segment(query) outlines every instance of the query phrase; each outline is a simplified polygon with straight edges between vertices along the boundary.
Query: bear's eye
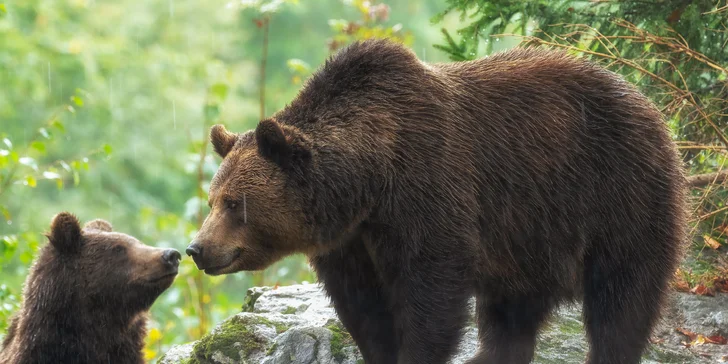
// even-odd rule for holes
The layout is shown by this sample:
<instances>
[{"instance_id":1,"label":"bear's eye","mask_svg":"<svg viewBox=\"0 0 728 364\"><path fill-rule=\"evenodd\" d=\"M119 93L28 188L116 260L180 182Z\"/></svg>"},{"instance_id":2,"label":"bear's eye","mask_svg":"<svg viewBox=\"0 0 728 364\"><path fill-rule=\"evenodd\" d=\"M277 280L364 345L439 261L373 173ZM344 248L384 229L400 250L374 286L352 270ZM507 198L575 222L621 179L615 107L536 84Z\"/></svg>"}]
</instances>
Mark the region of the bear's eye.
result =
<instances>
[{"instance_id":1,"label":"bear's eye","mask_svg":"<svg viewBox=\"0 0 728 364\"><path fill-rule=\"evenodd\" d=\"M125 247L121 245L117 245L113 247L112 250L113 253L118 254L123 253L125 251Z\"/></svg>"},{"instance_id":2,"label":"bear's eye","mask_svg":"<svg viewBox=\"0 0 728 364\"><path fill-rule=\"evenodd\" d=\"M237 202L233 201L226 201L225 204L228 209L235 209L237 206L238 205Z\"/></svg>"}]
</instances>

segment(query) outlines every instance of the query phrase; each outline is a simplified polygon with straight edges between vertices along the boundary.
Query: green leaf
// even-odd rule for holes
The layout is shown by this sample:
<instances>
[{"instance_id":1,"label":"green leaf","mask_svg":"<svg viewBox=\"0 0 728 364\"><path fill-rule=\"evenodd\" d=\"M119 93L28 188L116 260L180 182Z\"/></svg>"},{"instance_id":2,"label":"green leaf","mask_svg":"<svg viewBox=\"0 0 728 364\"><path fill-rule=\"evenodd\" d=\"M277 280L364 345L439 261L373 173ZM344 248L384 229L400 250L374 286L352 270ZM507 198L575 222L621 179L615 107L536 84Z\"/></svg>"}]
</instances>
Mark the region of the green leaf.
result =
<instances>
[{"instance_id":1,"label":"green leaf","mask_svg":"<svg viewBox=\"0 0 728 364\"><path fill-rule=\"evenodd\" d=\"M60 179L56 179L56 183L57 187L59 190L63 189L63 179L59 178Z\"/></svg>"},{"instance_id":2,"label":"green leaf","mask_svg":"<svg viewBox=\"0 0 728 364\"><path fill-rule=\"evenodd\" d=\"M215 96L221 100L223 100L227 97L228 91L228 86L222 83L218 83L213 85L210 87L210 92Z\"/></svg>"},{"instance_id":3,"label":"green leaf","mask_svg":"<svg viewBox=\"0 0 728 364\"><path fill-rule=\"evenodd\" d=\"M65 131L65 128L63 124L60 120L56 119L54 119L50 124L50 126L57 129L62 133L66 132Z\"/></svg>"},{"instance_id":4,"label":"green leaf","mask_svg":"<svg viewBox=\"0 0 728 364\"><path fill-rule=\"evenodd\" d=\"M71 101L73 101L77 106L82 107L84 103L83 104L83 100L79 97L74 95L70 97Z\"/></svg>"},{"instance_id":5,"label":"green leaf","mask_svg":"<svg viewBox=\"0 0 728 364\"><path fill-rule=\"evenodd\" d=\"M74 170L73 175L74 182L74 186L78 186L80 182L80 178L79 174L77 170Z\"/></svg>"},{"instance_id":6,"label":"green leaf","mask_svg":"<svg viewBox=\"0 0 728 364\"><path fill-rule=\"evenodd\" d=\"M37 185L37 183L35 177L29 175L25 177L25 182L24 184L32 188L36 187Z\"/></svg>"},{"instance_id":7,"label":"green leaf","mask_svg":"<svg viewBox=\"0 0 728 364\"><path fill-rule=\"evenodd\" d=\"M6 4L0 3L0 16L5 15L7 13L7 9L5 5Z\"/></svg>"},{"instance_id":8,"label":"green leaf","mask_svg":"<svg viewBox=\"0 0 728 364\"><path fill-rule=\"evenodd\" d=\"M34 141L31 145L32 148L40 152L41 153L45 153L46 151L46 147L44 143L39 141Z\"/></svg>"},{"instance_id":9,"label":"green leaf","mask_svg":"<svg viewBox=\"0 0 728 364\"><path fill-rule=\"evenodd\" d=\"M9 210L4 206L0 205L0 211L5 219L9 221L11 219L11 215Z\"/></svg>"},{"instance_id":10,"label":"green leaf","mask_svg":"<svg viewBox=\"0 0 728 364\"><path fill-rule=\"evenodd\" d=\"M107 156L111 154L113 150L110 144L104 144L103 147L102 147L104 152Z\"/></svg>"}]
</instances>

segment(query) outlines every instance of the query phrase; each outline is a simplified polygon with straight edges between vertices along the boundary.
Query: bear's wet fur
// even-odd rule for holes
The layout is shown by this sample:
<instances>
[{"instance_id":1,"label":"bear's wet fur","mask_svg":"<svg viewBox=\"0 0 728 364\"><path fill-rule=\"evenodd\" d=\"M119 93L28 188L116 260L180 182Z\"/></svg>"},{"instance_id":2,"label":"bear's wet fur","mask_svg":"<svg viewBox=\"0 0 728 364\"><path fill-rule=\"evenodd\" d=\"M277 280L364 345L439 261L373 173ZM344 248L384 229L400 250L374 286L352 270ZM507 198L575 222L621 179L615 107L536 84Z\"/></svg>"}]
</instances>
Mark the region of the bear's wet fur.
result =
<instances>
[{"instance_id":1,"label":"bear's wet fur","mask_svg":"<svg viewBox=\"0 0 728 364\"><path fill-rule=\"evenodd\" d=\"M619 76L595 64L559 51L540 48L517 48L474 61L439 64L422 63L410 50L384 39L354 43L333 56L309 80L291 104L259 124L254 131L236 135L217 125L210 131L213 147L224 159L210 186L211 213L187 251L209 275L262 269L281 257L298 252L307 254L337 312L369 364L446 363L456 349L468 316L468 299L475 295L481 349L468 363L528 363L532 360L538 331L558 305L581 299L590 349L587 360L591 364L634 364L640 361L684 247L686 206L685 182L680 159L662 115L648 99Z\"/></svg>"},{"instance_id":2,"label":"bear's wet fur","mask_svg":"<svg viewBox=\"0 0 728 364\"><path fill-rule=\"evenodd\" d=\"M63 211L53 218L47 244L40 250L25 282L22 306L13 316L0 353L0 362L9 364L106 363L145 363L142 351L146 334L147 312L158 296L171 285L177 273L180 254L176 250L147 247L129 235L113 232L110 223L100 219L90 221L82 228L74 215Z\"/></svg>"}]
</instances>

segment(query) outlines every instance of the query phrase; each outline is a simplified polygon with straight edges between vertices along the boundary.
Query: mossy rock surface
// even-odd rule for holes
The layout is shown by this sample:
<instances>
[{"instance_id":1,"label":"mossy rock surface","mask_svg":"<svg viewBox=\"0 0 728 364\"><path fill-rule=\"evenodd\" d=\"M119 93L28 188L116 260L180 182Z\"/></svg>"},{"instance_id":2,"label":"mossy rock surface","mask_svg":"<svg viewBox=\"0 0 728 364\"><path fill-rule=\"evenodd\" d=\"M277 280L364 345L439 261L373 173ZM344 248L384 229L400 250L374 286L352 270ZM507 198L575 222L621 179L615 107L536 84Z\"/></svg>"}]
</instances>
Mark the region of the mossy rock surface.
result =
<instances>
[{"instance_id":1,"label":"mossy rock surface","mask_svg":"<svg viewBox=\"0 0 728 364\"><path fill-rule=\"evenodd\" d=\"M351 337L336 316L335 311L318 285L310 284L273 288L259 287L251 289L243 312L225 320L211 332L198 341L173 348L158 363L164 364L173 363L194 364L211 363L284 364L364 364L363 360ZM655 331L654 337L659 344L651 344L643 358L642 364L672 363L679 364L720 363L721 357L728 354L728 346L708 344L687 349L682 343L685 339L674 328L681 327L707 335L728 333L728 296L702 297L676 293L665 313L666 318ZM537 346L533 364L583 363L588 348L578 306L561 307L541 333ZM477 348L477 331L472 319L456 354L450 364L461 364L474 355Z\"/></svg>"}]
</instances>

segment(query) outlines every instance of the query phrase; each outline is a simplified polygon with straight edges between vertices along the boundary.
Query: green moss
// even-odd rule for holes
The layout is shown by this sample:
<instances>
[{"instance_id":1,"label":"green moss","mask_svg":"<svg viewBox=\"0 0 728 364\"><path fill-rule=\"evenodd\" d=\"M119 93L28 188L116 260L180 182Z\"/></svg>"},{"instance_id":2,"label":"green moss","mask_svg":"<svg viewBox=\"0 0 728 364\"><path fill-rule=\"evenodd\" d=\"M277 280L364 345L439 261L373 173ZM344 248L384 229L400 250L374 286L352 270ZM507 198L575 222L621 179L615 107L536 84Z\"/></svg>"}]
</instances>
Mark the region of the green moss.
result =
<instances>
[{"instance_id":1,"label":"green moss","mask_svg":"<svg viewBox=\"0 0 728 364\"><path fill-rule=\"evenodd\" d=\"M275 351L277 347L277 343L273 343L273 345L271 345L266 354L268 356L272 355Z\"/></svg>"},{"instance_id":2,"label":"green moss","mask_svg":"<svg viewBox=\"0 0 728 364\"><path fill-rule=\"evenodd\" d=\"M362 359L357 359L356 363L354 364L365 364L364 360Z\"/></svg>"},{"instance_id":3,"label":"green moss","mask_svg":"<svg viewBox=\"0 0 728 364\"><path fill-rule=\"evenodd\" d=\"M263 293L262 291L258 291L249 289L243 303L242 310L244 312L253 312L255 303L257 300Z\"/></svg>"},{"instance_id":4,"label":"green moss","mask_svg":"<svg viewBox=\"0 0 728 364\"><path fill-rule=\"evenodd\" d=\"M332 354L333 358L340 362L346 357L343 351L343 349L347 346L355 345L351 336L342 325L334 320L329 320L324 327L331 331L330 349Z\"/></svg>"},{"instance_id":5,"label":"green moss","mask_svg":"<svg viewBox=\"0 0 728 364\"><path fill-rule=\"evenodd\" d=\"M264 317L260 316L253 318L251 318L251 321L257 324L261 324L265 325L272 326L275 328L277 333L279 334L289 329L289 326L279 322L273 322Z\"/></svg>"},{"instance_id":6,"label":"green moss","mask_svg":"<svg viewBox=\"0 0 728 364\"><path fill-rule=\"evenodd\" d=\"M235 316L224 322L219 330L205 336L196 343L193 349L194 358L198 360L210 360L215 352L219 352L223 355L234 360L239 361L243 359L240 354L241 350L244 356L246 356L253 352L264 350L266 345L265 341L252 333L252 326L256 324L270 324L270 322L258 322L257 318Z\"/></svg>"},{"instance_id":7,"label":"green moss","mask_svg":"<svg viewBox=\"0 0 728 364\"><path fill-rule=\"evenodd\" d=\"M559 320L558 325L559 332L569 335L578 335L583 333L583 323L577 320L567 319Z\"/></svg>"},{"instance_id":8,"label":"green moss","mask_svg":"<svg viewBox=\"0 0 728 364\"><path fill-rule=\"evenodd\" d=\"M283 314L295 314L297 311L296 307L288 306L284 312L283 310Z\"/></svg>"}]
</instances>

